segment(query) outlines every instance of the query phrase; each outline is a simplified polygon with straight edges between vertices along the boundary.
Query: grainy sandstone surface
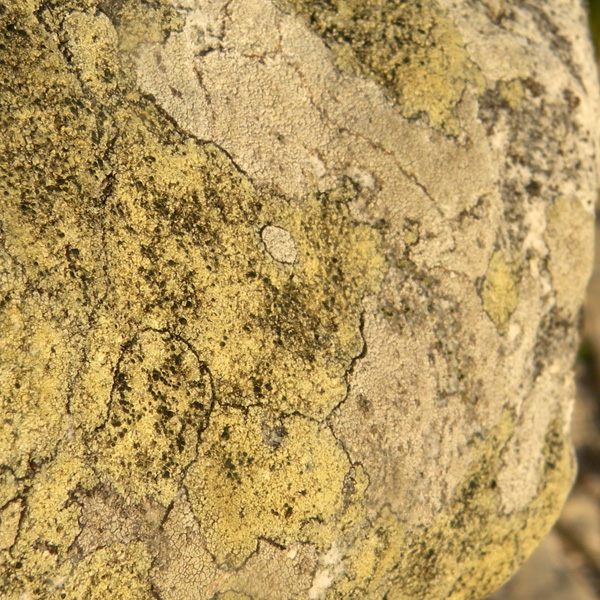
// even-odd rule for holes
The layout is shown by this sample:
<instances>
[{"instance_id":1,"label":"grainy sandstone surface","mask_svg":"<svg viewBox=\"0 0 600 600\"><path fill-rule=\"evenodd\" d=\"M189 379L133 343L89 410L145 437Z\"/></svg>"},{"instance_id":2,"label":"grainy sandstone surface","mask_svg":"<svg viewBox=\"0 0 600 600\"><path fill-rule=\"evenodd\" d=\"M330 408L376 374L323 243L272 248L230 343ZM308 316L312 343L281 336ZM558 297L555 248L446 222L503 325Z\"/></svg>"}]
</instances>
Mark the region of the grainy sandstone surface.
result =
<instances>
[{"instance_id":1,"label":"grainy sandstone surface","mask_svg":"<svg viewBox=\"0 0 600 600\"><path fill-rule=\"evenodd\" d=\"M568 435L579 307L591 268L592 214L598 187L598 87L582 7L574 1L539 2L228 0L0 0L0 596L11 600L120 598L174 600L384 600L484 598L523 561L555 520L571 484L574 464Z\"/></svg>"}]
</instances>

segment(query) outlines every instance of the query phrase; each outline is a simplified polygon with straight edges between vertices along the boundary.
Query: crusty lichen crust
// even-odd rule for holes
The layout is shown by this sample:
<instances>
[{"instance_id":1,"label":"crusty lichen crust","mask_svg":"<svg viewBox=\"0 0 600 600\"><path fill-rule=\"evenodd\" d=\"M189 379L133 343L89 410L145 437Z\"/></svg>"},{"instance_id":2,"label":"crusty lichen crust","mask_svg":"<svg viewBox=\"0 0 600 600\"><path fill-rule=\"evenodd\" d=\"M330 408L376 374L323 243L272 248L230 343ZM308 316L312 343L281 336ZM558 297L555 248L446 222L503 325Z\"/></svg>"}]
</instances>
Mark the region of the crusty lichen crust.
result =
<instances>
[{"instance_id":1,"label":"crusty lichen crust","mask_svg":"<svg viewBox=\"0 0 600 600\"><path fill-rule=\"evenodd\" d=\"M341 0L321 3L308 0L278 0L278 4L285 11L291 9L296 11L307 25L322 37L335 53L337 66L345 72L362 75L373 79L391 94L406 118L425 115L431 127L458 134L459 122L454 111L469 81L483 88L484 82L481 72L470 59L458 30L436 2L413 0L402 2L391 2L384 6L376 0Z\"/></svg>"},{"instance_id":2,"label":"crusty lichen crust","mask_svg":"<svg viewBox=\"0 0 600 600\"><path fill-rule=\"evenodd\" d=\"M375 2L307 2L299 0L0 0L0 561L0 597L15 600L120 598L174 600L372 600L482 598L522 562L557 516L573 475L573 461L568 438L571 356L577 342L575 324L590 264L591 196L597 186L596 156L588 121L598 94L564 45L539 46L558 91L510 68L487 59L451 3L391 2L389 12ZM481 33L501 18L484 4L472 14ZM537 25L547 17L532 9Z\"/></svg>"}]
</instances>

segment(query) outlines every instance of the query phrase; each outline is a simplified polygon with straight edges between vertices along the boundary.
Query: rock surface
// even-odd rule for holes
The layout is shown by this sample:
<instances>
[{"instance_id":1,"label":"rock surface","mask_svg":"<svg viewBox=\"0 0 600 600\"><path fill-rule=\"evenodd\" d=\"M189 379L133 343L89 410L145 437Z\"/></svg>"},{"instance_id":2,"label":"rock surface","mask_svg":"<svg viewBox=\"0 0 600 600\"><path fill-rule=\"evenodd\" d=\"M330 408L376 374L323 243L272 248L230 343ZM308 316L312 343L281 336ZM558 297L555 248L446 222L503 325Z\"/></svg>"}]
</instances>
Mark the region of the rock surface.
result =
<instances>
[{"instance_id":1,"label":"rock surface","mask_svg":"<svg viewBox=\"0 0 600 600\"><path fill-rule=\"evenodd\" d=\"M600 355L600 259L600 222L596 218L596 245L594 270L587 289L584 305L583 340L576 367L577 394L572 421L572 438L577 454L577 479L559 518L552 531L533 554L505 586L490 596L489 600L548 600L555 598L562 600L597 600L600 595L600 374L598 359Z\"/></svg>"},{"instance_id":2,"label":"rock surface","mask_svg":"<svg viewBox=\"0 0 600 600\"><path fill-rule=\"evenodd\" d=\"M0 596L11 599L156 598L163 600L450 599L486 597L526 558L557 517L573 477L573 459L568 434L573 392L572 371L579 311L592 262L593 208L598 190L598 87L583 10L578 2L519 3L408 2L267 0L5 0L0 1L0 528Z\"/></svg>"}]
</instances>

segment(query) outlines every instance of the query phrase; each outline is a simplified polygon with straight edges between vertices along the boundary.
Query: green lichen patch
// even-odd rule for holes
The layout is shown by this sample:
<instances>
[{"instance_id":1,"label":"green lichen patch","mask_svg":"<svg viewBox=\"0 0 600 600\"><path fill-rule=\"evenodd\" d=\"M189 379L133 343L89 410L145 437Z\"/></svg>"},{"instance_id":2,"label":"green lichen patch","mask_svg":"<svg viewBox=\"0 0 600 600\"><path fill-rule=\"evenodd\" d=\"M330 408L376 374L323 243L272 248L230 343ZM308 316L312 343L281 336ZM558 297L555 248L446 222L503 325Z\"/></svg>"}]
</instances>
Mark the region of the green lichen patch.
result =
<instances>
[{"instance_id":1,"label":"green lichen patch","mask_svg":"<svg viewBox=\"0 0 600 600\"><path fill-rule=\"evenodd\" d=\"M410 118L423 114L427 115L430 125L447 133L457 133L459 123L454 111L469 81L483 88L483 76L470 60L458 30L436 2L423 2L416 0L388 2L384 4L375 0L334 0L315 3L307 0L280 0L279 3L284 10L294 10L305 19L306 24L326 41L335 53L340 68L350 73L367 75L389 91L398 103L404 115Z\"/></svg>"},{"instance_id":2,"label":"green lichen patch","mask_svg":"<svg viewBox=\"0 0 600 600\"><path fill-rule=\"evenodd\" d=\"M297 541L310 541L317 544L331 542L338 527L337 521L344 511L344 484L351 465L329 429L311 420L295 415L277 419L270 412L257 408L245 410L227 407L216 407L211 416L211 422L203 437L203 453L190 468L185 480L190 500L209 550L218 563L238 568L256 548L259 537L284 545Z\"/></svg>"},{"instance_id":3,"label":"green lichen patch","mask_svg":"<svg viewBox=\"0 0 600 600\"><path fill-rule=\"evenodd\" d=\"M484 309L496 326L500 334L507 333L509 318L517 306L518 296L517 288L518 282L518 273L516 263L506 261L503 251L497 251L491 257L485 279L482 286L481 295Z\"/></svg>"}]
</instances>

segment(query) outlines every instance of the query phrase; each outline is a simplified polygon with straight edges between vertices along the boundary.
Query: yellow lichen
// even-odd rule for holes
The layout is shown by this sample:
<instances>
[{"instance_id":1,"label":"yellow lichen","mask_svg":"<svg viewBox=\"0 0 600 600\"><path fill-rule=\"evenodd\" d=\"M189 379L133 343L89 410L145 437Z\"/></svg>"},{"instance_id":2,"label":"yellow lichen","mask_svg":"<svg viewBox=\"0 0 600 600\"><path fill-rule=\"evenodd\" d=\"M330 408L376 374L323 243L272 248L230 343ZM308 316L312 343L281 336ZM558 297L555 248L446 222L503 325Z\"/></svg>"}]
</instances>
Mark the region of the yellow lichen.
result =
<instances>
[{"instance_id":1,"label":"yellow lichen","mask_svg":"<svg viewBox=\"0 0 600 600\"><path fill-rule=\"evenodd\" d=\"M168 333L150 330L140 333L122 354L118 362L107 421L92 439L90 447L97 456L102 470L119 491L133 500L139 501L148 496L154 496L165 506L177 495L184 468L195 458L199 430L205 426L212 403L212 386L206 365L200 363L190 347Z\"/></svg>"},{"instance_id":2,"label":"yellow lichen","mask_svg":"<svg viewBox=\"0 0 600 600\"><path fill-rule=\"evenodd\" d=\"M56 597L63 597L81 600L105 600L109 598L120 598L130 600L147 600L153 597L148 575L151 565L151 558L144 544L138 542L128 545L118 543L98 550L81 561L78 566L77 578L71 578L60 592L66 596L60 596L57 592Z\"/></svg>"},{"instance_id":3,"label":"yellow lichen","mask_svg":"<svg viewBox=\"0 0 600 600\"><path fill-rule=\"evenodd\" d=\"M120 67L117 54L117 38L116 33L107 17L102 13L97 17L81 12L74 12L67 15L64 25L64 33L71 56L71 62L78 72L78 77L84 87L95 96L108 96L115 93L118 81L117 72Z\"/></svg>"},{"instance_id":4,"label":"yellow lichen","mask_svg":"<svg viewBox=\"0 0 600 600\"><path fill-rule=\"evenodd\" d=\"M472 83L482 90L484 86L483 76L470 59L457 28L436 2L423 3L416 0L388 3L384 6L376 0L339 0L325 4L302 0L278 0L284 10L293 9L305 18L307 25L322 37L335 53L339 67L349 73L367 75L375 80L392 94L406 117L412 118L426 113L431 127L453 134L458 133L459 123L455 110L468 82Z\"/></svg>"},{"instance_id":5,"label":"yellow lichen","mask_svg":"<svg viewBox=\"0 0 600 600\"><path fill-rule=\"evenodd\" d=\"M484 309L496 326L499 333L504 334L508 329L508 322L511 315L516 308L518 299L517 292L518 277L515 262L507 262L502 251L496 251L491 258L481 292L481 296Z\"/></svg>"},{"instance_id":6,"label":"yellow lichen","mask_svg":"<svg viewBox=\"0 0 600 600\"><path fill-rule=\"evenodd\" d=\"M167 507L185 483L196 507L219 520L230 507L205 491L228 489L228 466L218 461L215 428L227 415L236 429L224 451L256 455L243 483L248 521L240 531L221 519L222 540L206 535L216 556L236 562L253 550L260 535L282 540L305 539L324 548L347 514L362 515L359 494L350 494L344 484L356 474L328 428L320 424L347 393L346 374L364 346L359 325L363 296L377 291L384 264L376 231L353 221L348 206L356 194L349 183L294 203L268 190L258 190L222 150L179 131L152 102L136 90L117 49L162 35L178 21L168 10L136 2L106 5L107 16L93 10L95 2L74 0L51 9L15 2L0 16L0 26L6 29L1 50L4 100L13 108L1 112L0 167L0 259L4 275L0 280L0 404L5 418L0 423L0 455L6 468L21 477L26 528L16 533L13 557L4 566L10 575L0 582L0 595L48 597L59 584L76 597L108 560L107 577L120 578L112 551L100 551L80 562L68 558L79 531L77 490L108 490L129 504L149 502ZM272 260L260 235L268 225L286 230L298 251L293 267ZM264 443L262 425L267 417L284 422L288 436L279 449ZM141 591L147 568L126 568ZM119 550L125 565L134 563L138 555ZM298 475L294 461L305 461L305 473ZM203 470L215 476L212 482L197 478ZM99 36L107 46L102 52L92 42ZM273 475L270 486L261 478L267 470ZM14 494L7 479L5 495Z\"/></svg>"},{"instance_id":7,"label":"yellow lichen","mask_svg":"<svg viewBox=\"0 0 600 600\"><path fill-rule=\"evenodd\" d=\"M167 0L156 0L151 3L140 0L127 0L127 2L100 2L101 7L117 25L120 49L124 54L134 51L142 44L163 41L171 32L180 30L184 22L184 16L173 7L172 3ZM85 45L86 52L94 53L93 45Z\"/></svg>"},{"instance_id":8,"label":"yellow lichen","mask_svg":"<svg viewBox=\"0 0 600 600\"><path fill-rule=\"evenodd\" d=\"M30 300L22 302L18 308L10 303L0 315L0 400L3 417L0 421L0 454L3 464L8 465L20 476L26 475L29 460L40 461L48 457L57 440L61 438L65 428L64 417L68 385L67 372L71 359L67 339L54 322L44 320L40 307Z\"/></svg>"},{"instance_id":9,"label":"yellow lichen","mask_svg":"<svg viewBox=\"0 0 600 600\"><path fill-rule=\"evenodd\" d=\"M0 509L0 550L4 550L8 549L14 545L18 532L22 512L24 507L22 501L18 499L8 503L4 507Z\"/></svg>"},{"instance_id":10,"label":"yellow lichen","mask_svg":"<svg viewBox=\"0 0 600 600\"><path fill-rule=\"evenodd\" d=\"M19 486L13 472L12 472L7 468L0 467L0 507L7 505L12 500L16 498L19 490Z\"/></svg>"},{"instance_id":11,"label":"yellow lichen","mask_svg":"<svg viewBox=\"0 0 600 600\"><path fill-rule=\"evenodd\" d=\"M581 202L575 199L561 196L557 198L551 206L546 210L547 224L545 238L549 251L549 261L548 266L556 295L557 307L567 314L574 315L580 308L578 299L583 297L593 267L593 257L587 250L594 245L594 220L592 212L585 209Z\"/></svg>"},{"instance_id":12,"label":"yellow lichen","mask_svg":"<svg viewBox=\"0 0 600 600\"><path fill-rule=\"evenodd\" d=\"M268 538L284 545L297 541L330 542L337 527L337 518L344 511L343 485L350 466L346 456L335 440L330 430L308 419L295 415L281 418L261 408L240 409L216 407L211 415L211 422L203 437L203 453L188 471L185 481L190 499L206 541L207 548L215 557L218 563L232 567L239 566L256 548L259 537Z\"/></svg>"},{"instance_id":13,"label":"yellow lichen","mask_svg":"<svg viewBox=\"0 0 600 600\"><path fill-rule=\"evenodd\" d=\"M24 499L24 510L17 537L11 549L11 553L14 558L13 565L20 565L13 571L14 585L25 584L29 581L36 583L31 587L38 587L43 584L57 587L71 573L72 567L64 558L69 548L76 538L80 530L78 519L81 507L78 503L72 501L71 494L75 489L90 489L97 482L92 470L85 462L81 445L75 442L61 444L52 460L35 470L29 479L31 487Z\"/></svg>"},{"instance_id":14,"label":"yellow lichen","mask_svg":"<svg viewBox=\"0 0 600 600\"><path fill-rule=\"evenodd\" d=\"M469 475L448 504L429 525L408 531L402 520L386 507L382 509L373 524L353 546L345 576L326 598L331 600L356 597L362 600L378 600L384 596L392 600L408 599L423 600L441 598L464 600L471 598L474 588L482 598L498 587L526 559L553 524L566 498L574 471L573 455L559 419L552 422L546 435L545 460L536 499L523 511L507 515L500 515L500 495L495 479L502 459L500 450L512 434L517 420L512 412L505 410L502 422L490 432L485 443L479 441L481 456L473 465ZM491 564L496 565L492 571L487 567ZM359 596L351 595L361 589Z\"/></svg>"},{"instance_id":15,"label":"yellow lichen","mask_svg":"<svg viewBox=\"0 0 600 600\"><path fill-rule=\"evenodd\" d=\"M497 88L502 99L507 103L511 110L516 111L520 110L523 101L525 97L525 93L521 80L515 79L506 82L502 81L499 82Z\"/></svg>"},{"instance_id":16,"label":"yellow lichen","mask_svg":"<svg viewBox=\"0 0 600 600\"><path fill-rule=\"evenodd\" d=\"M363 498L369 479L360 464L353 465L327 425L328 414L345 399L353 363L362 351L361 314L364 296L377 293L385 265L376 231L353 220L348 206L356 194L347 181L327 192L293 200L255 185L218 146L192 138L135 88L128 61L119 52L135 50L140 43L161 41L182 22L164 1L101 2L90 0L39 3L12 1L1 12L0 74L3 80L0 149L0 408L1 496L4 502L0 562L0 596L10 598L151 598L150 569L161 520L175 499L189 499L197 528L203 551L198 559L222 574L242 565L263 542L275 547L302 545L314 552L302 577L319 561L332 598L347 598L361 590L366 598L465 597L473 587L486 591L520 560L554 517L564 495L563 480L572 462L557 425L548 434L546 474L538 498L525 512L500 518L493 478L513 421L493 431L469 480L432 524L412 531L386 506L370 522ZM450 133L457 131L456 106L469 81L480 83L455 28L437 6L408 1L385 11L373 1L340 3L310 24L332 45L343 69L367 74L393 94L407 118L426 113L432 126ZM116 521L127 521L133 544L112 543L83 557L78 543L88 498L105 493L114 499ZM517 268L499 252L492 257L482 292L483 306L502 333L517 302ZM260 234L268 226L284 229L297 252L293 265L272 260ZM481 566L492 556L502 567L493 575ZM504 540L512 535L520 554L509 555ZM418 228L407 230L406 243L418 241ZM297 8L310 17L313 8L303 1ZM152 519L138 517L144 506L152 508ZM223 599L244 597L231 589Z\"/></svg>"}]
</instances>

